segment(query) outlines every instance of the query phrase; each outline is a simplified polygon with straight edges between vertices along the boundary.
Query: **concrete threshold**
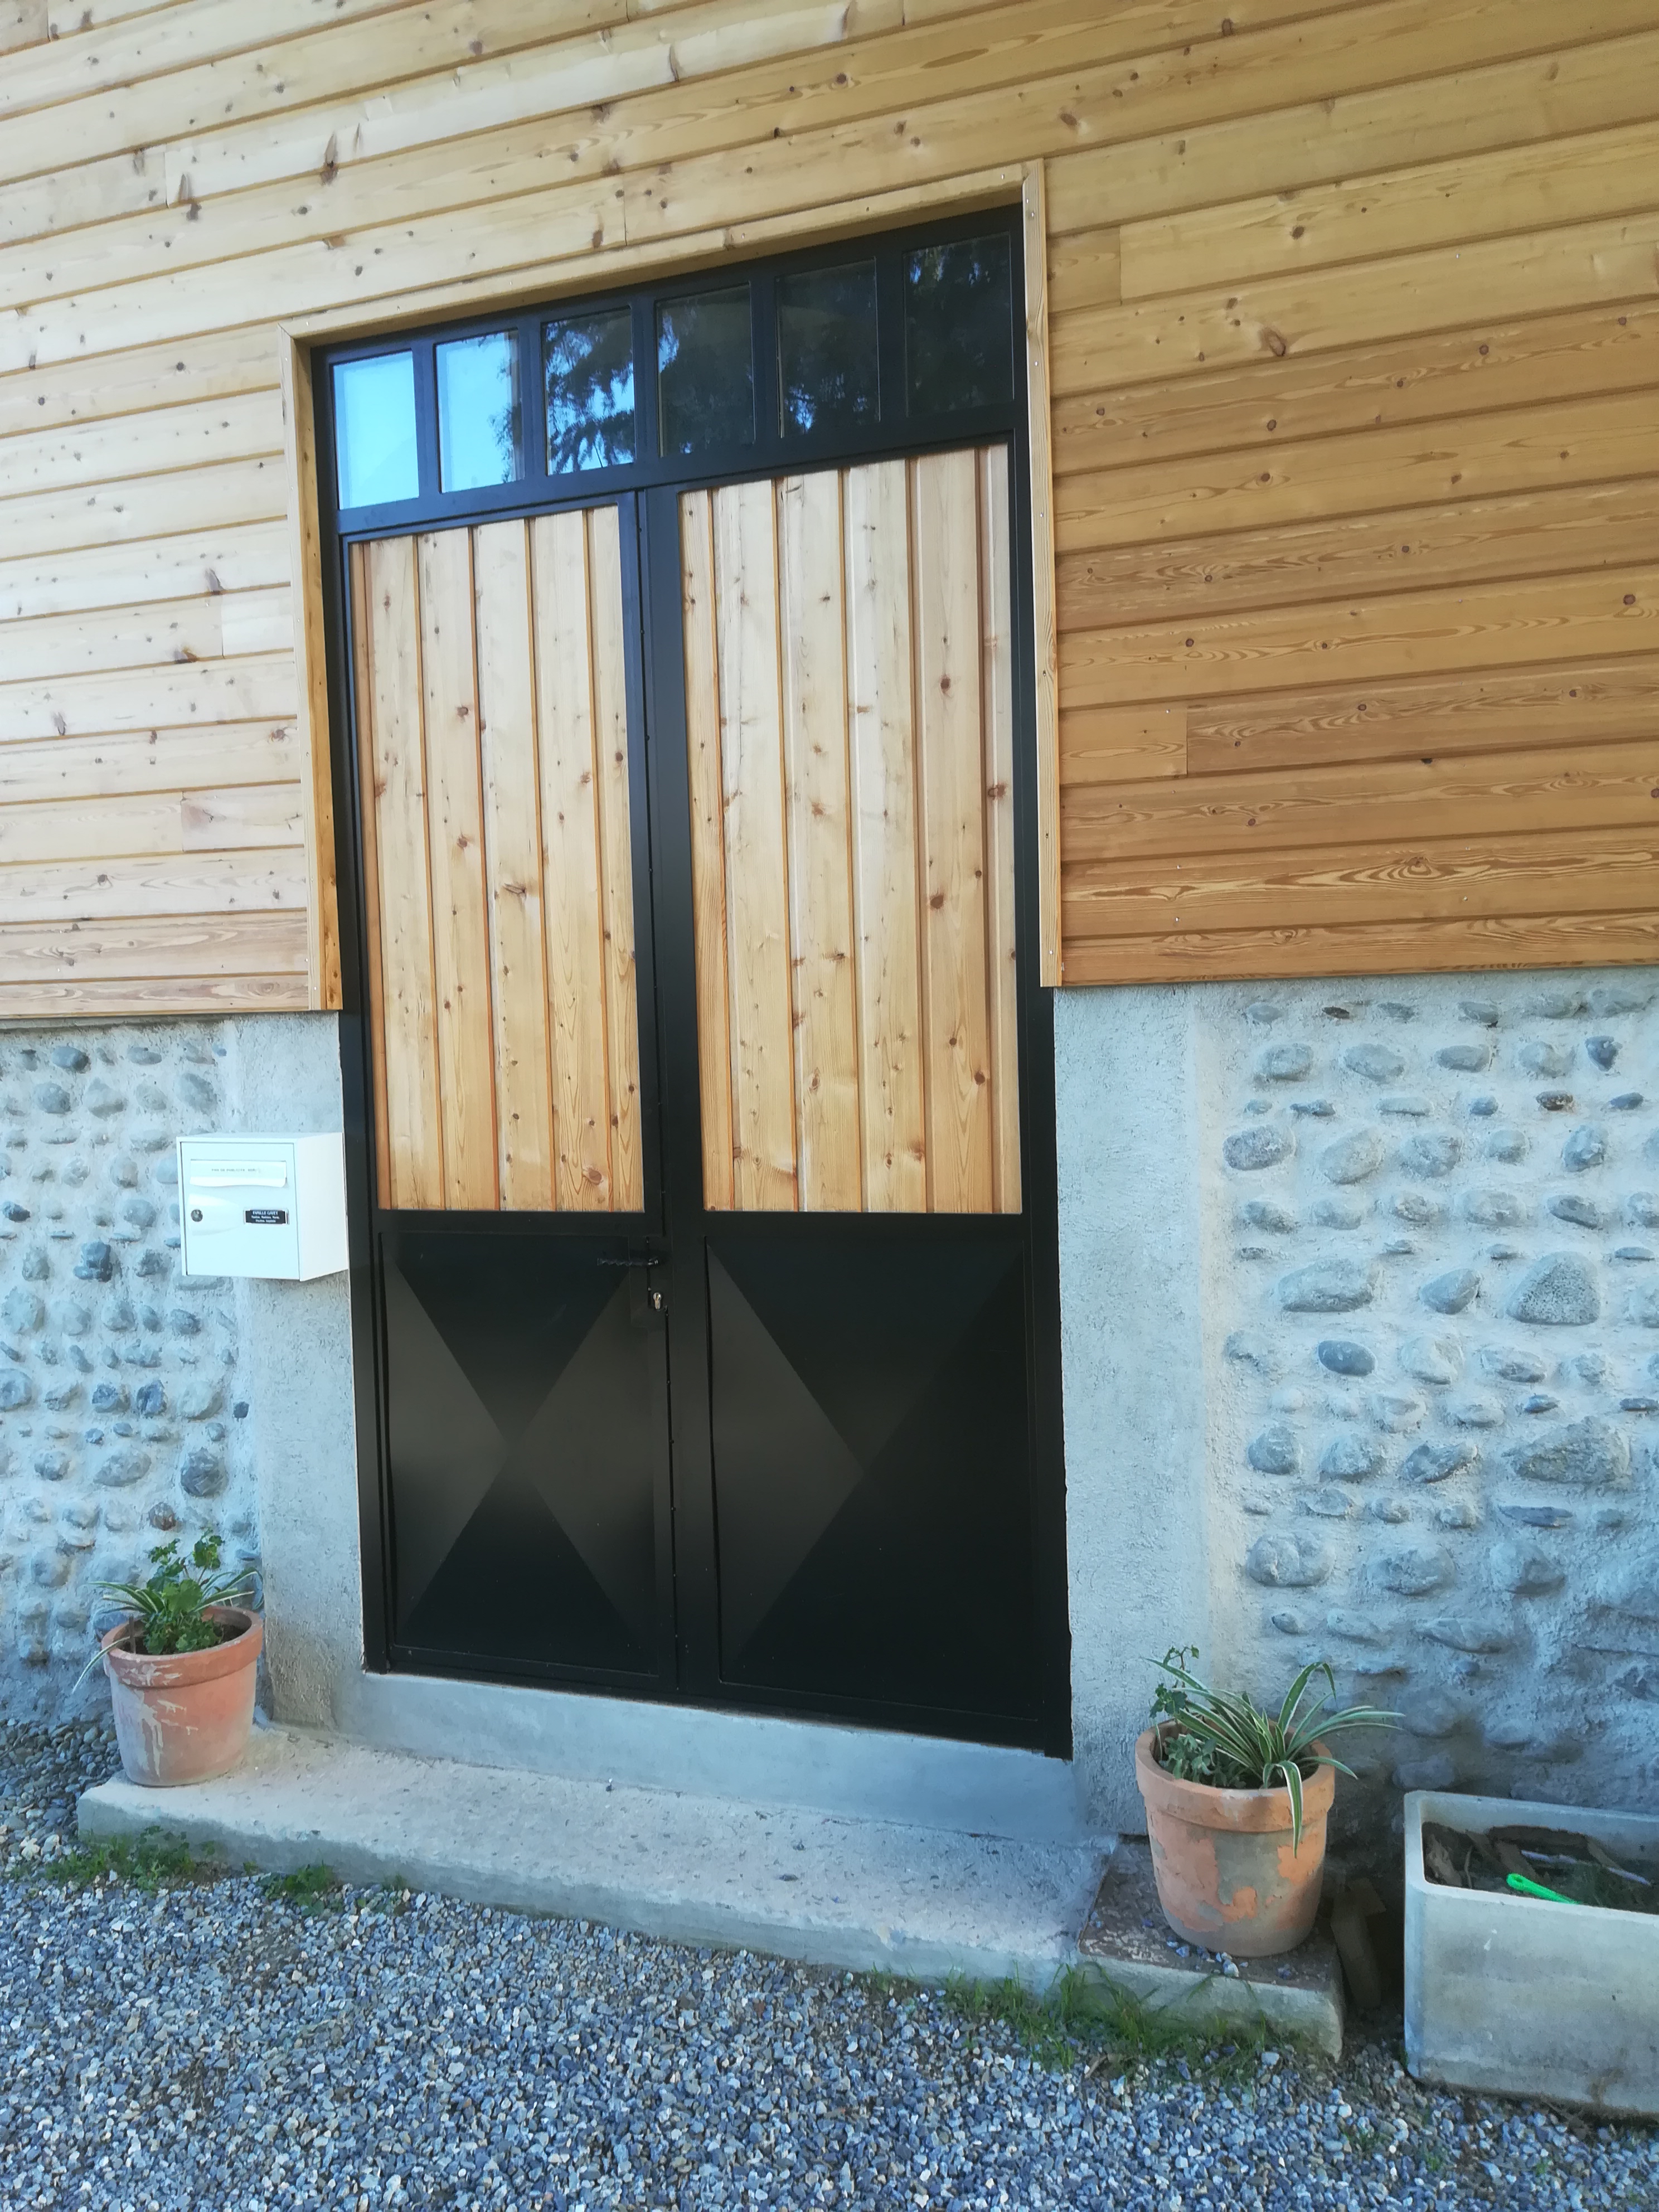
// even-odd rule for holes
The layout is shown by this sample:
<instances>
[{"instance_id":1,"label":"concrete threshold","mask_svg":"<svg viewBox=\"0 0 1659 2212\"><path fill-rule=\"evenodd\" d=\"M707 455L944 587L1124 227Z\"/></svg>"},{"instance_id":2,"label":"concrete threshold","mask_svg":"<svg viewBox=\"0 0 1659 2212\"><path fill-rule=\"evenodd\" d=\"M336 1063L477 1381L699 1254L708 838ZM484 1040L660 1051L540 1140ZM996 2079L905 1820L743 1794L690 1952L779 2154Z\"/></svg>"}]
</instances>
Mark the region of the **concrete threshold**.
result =
<instances>
[{"instance_id":1,"label":"concrete threshold","mask_svg":"<svg viewBox=\"0 0 1659 2212\"><path fill-rule=\"evenodd\" d=\"M243 1764L218 1780L162 1791L116 1779L83 1793L77 1811L83 1838L129 1838L160 1831L263 1870L289 1872L320 1863L353 1885L389 1881L526 1913L586 1919L690 1945L756 1950L810 1963L935 1982L954 1973L982 1982L1012 1977L1041 1991L1078 1957L1077 1939L1095 1895L1105 1850L1099 1844L1037 1842L552 1774L423 1758L276 1726L257 1729Z\"/></svg>"}]
</instances>

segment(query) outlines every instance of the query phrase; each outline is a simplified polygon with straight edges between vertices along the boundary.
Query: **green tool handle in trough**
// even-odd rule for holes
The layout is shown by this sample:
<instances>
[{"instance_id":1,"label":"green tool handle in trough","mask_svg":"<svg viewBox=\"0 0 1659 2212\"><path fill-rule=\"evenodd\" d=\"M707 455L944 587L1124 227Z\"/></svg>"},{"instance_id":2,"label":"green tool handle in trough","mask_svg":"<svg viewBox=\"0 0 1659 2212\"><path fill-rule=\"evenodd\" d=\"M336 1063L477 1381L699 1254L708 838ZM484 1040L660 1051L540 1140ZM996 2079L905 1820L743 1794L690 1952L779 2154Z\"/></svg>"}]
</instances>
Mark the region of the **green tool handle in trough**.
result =
<instances>
[{"instance_id":1,"label":"green tool handle in trough","mask_svg":"<svg viewBox=\"0 0 1659 2212\"><path fill-rule=\"evenodd\" d=\"M1510 1872L1506 1878L1508 1886L1510 1890L1548 1901L1572 1904L1578 1902L1519 1873Z\"/></svg>"}]
</instances>

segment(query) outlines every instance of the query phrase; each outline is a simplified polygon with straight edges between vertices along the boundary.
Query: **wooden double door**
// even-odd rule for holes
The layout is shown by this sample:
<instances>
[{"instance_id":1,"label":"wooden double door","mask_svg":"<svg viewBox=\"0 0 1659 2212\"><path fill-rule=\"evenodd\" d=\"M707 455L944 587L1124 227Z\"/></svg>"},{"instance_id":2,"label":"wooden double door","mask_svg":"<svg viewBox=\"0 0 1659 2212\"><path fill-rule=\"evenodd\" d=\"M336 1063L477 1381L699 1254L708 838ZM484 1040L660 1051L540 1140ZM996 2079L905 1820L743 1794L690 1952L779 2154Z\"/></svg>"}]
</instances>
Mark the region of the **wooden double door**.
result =
<instances>
[{"instance_id":1,"label":"wooden double door","mask_svg":"<svg viewBox=\"0 0 1659 2212\"><path fill-rule=\"evenodd\" d=\"M385 1659L394 1667L591 1685L1066 1747L1066 1645L1053 1322L1052 1112L1043 1004L1027 970L1020 832L1030 816L1006 444L708 487L651 489L594 506L355 543L346 550L363 937Z\"/></svg>"}]
</instances>

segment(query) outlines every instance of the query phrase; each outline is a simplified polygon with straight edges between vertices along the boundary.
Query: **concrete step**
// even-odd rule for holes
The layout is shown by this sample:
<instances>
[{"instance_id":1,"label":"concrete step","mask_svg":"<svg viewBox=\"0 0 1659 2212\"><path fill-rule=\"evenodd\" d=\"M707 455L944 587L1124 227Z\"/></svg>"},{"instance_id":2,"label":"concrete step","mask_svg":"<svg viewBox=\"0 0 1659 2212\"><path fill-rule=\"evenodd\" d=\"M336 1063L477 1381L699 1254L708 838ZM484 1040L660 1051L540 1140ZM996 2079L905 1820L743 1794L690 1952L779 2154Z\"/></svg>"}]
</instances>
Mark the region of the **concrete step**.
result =
<instances>
[{"instance_id":1,"label":"concrete step","mask_svg":"<svg viewBox=\"0 0 1659 2212\"><path fill-rule=\"evenodd\" d=\"M401 1879L411 1887L524 1912L583 1918L692 1945L752 1949L817 1964L938 1981L952 1973L986 1982L1012 1976L1040 1990L1077 1957L1077 1939L1095 1895L1104 1852L1099 1844L1036 1842L516 1769L464 1765L276 1726L258 1728L237 1771L212 1782L167 1790L143 1790L118 1778L82 1794L77 1812L83 1838L129 1838L159 1830L265 1870L286 1872L320 1863L352 1884Z\"/></svg>"}]
</instances>

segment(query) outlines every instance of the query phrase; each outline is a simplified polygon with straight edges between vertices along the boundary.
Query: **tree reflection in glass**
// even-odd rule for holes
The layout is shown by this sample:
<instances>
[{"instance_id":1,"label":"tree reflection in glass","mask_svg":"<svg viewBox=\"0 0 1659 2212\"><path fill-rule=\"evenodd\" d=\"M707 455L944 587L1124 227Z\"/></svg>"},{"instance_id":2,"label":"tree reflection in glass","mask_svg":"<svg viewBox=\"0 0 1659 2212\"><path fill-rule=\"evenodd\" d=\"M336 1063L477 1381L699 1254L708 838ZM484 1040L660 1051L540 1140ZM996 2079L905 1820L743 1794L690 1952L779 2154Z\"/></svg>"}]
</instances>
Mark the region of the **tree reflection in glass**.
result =
<instances>
[{"instance_id":1,"label":"tree reflection in glass","mask_svg":"<svg viewBox=\"0 0 1659 2212\"><path fill-rule=\"evenodd\" d=\"M624 306L562 319L544 326L544 358L548 473L553 475L631 463L636 454L635 385L630 310Z\"/></svg>"},{"instance_id":2,"label":"tree reflection in glass","mask_svg":"<svg viewBox=\"0 0 1659 2212\"><path fill-rule=\"evenodd\" d=\"M925 247L906 256L905 269L907 380L909 411L915 416L996 404L1012 397L1013 374L1010 244L1006 235L994 235Z\"/></svg>"},{"instance_id":3,"label":"tree reflection in glass","mask_svg":"<svg viewBox=\"0 0 1659 2212\"><path fill-rule=\"evenodd\" d=\"M746 285L659 302L657 312L659 434L664 454L687 454L755 441L754 404L749 289Z\"/></svg>"},{"instance_id":4,"label":"tree reflection in glass","mask_svg":"<svg viewBox=\"0 0 1659 2212\"><path fill-rule=\"evenodd\" d=\"M517 337L514 331L499 331L441 343L436 349L441 484L446 491L512 483L522 474L521 413Z\"/></svg>"},{"instance_id":5,"label":"tree reflection in glass","mask_svg":"<svg viewBox=\"0 0 1659 2212\"><path fill-rule=\"evenodd\" d=\"M875 263L867 261L832 269L795 272L780 276L777 298L781 419L783 435L803 434L817 429L849 427L877 420L879 412Z\"/></svg>"}]
</instances>

